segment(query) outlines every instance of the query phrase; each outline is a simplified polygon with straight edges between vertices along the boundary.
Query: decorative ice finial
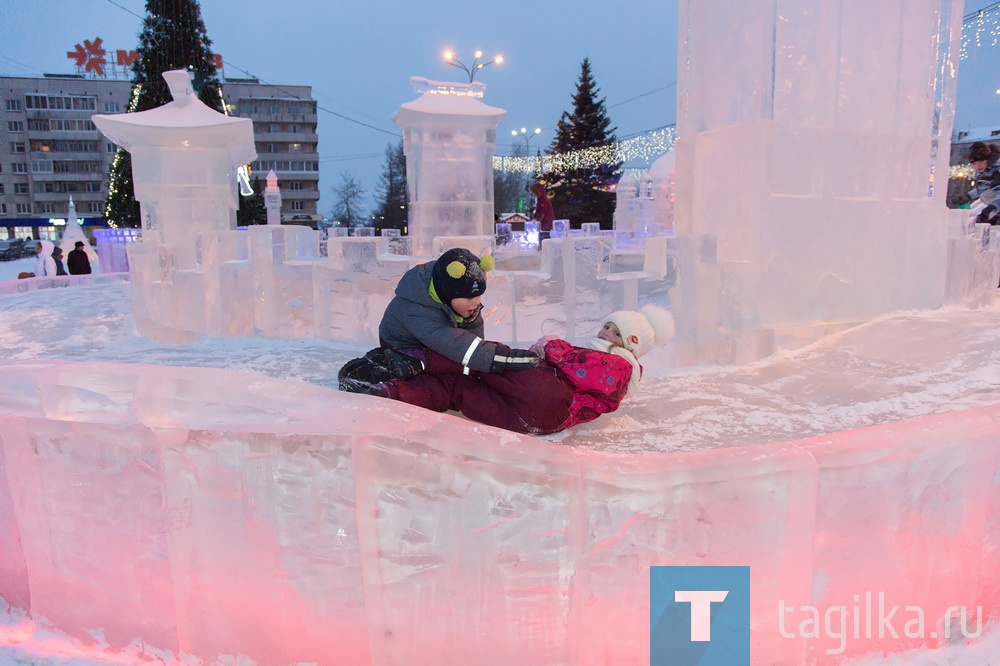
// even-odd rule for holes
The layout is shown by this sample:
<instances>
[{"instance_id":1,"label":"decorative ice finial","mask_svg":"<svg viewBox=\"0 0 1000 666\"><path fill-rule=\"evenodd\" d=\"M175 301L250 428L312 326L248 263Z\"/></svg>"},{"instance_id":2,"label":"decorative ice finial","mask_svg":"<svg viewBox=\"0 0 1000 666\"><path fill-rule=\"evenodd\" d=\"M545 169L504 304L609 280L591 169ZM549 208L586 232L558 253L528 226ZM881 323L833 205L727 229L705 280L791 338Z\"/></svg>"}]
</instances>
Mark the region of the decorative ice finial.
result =
<instances>
[{"instance_id":1,"label":"decorative ice finial","mask_svg":"<svg viewBox=\"0 0 1000 666\"><path fill-rule=\"evenodd\" d=\"M266 179L266 186L264 192L264 200L267 224L270 225L280 225L281 194L277 184L278 179L273 169L268 172Z\"/></svg>"},{"instance_id":2,"label":"decorative ice finial","mask_svg":"<svg viewBox=\"0 0 1000 666\"><path fill-rule=\"evenodd\" d=\"M164 71L162 75L166 82L175 104L182 106L186 105L195 95L192 84L192 80L190 72L187 69Z\"/></svg>"}]
</instances>

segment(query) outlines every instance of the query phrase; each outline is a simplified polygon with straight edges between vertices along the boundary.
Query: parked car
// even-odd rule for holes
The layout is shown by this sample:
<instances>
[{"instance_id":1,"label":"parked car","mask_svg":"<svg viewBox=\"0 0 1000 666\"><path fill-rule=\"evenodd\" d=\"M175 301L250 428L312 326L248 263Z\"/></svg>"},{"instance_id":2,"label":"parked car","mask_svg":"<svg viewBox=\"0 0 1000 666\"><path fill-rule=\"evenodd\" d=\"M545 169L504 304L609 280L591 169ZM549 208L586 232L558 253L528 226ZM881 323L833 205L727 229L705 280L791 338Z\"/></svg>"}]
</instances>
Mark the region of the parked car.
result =
<instances>
[{"instance_id":1,"label":"parked car","mask_svg":"<svg viewBox=\"0 0 1000 666\"><path fill-rule=\"evenodd\" d=\"M25 242L23 248L23 252L24 256L34 256L36 252L36 248L39 246L41 241L35 240L30 240Z\"/></svg>"},{"instance_id":2,"label":"parked car","mask_svg":"<svg viewBox=\"0 0 1000 666\"><path fill-rule=\"evenodd\" d=\"M0 240L0 261L8 261L20 258L21 249L8 240Z\"/></svg>"}]
</instances>

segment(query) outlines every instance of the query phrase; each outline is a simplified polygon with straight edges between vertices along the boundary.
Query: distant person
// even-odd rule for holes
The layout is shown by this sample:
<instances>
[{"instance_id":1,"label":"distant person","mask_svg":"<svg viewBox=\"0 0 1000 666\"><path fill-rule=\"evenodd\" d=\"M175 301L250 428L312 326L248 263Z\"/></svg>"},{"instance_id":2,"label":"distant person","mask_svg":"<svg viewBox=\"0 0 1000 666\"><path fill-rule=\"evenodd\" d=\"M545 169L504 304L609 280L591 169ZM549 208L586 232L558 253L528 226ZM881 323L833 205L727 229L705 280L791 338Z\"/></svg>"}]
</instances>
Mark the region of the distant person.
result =
<instances>
[{"instance_id":1,"label":"distant person","mask_svg":"<svg viewBox=\"0 0 1000 666\"><path fill-rule=\"evenodd\" d=\"M544 185L540 183L535 183L530 186L529 190L536 198L536 202L533 214L533 221L538 222L539 228L539 247L543 240L550 238L555 217L553 207Z\"/></svg>"},{"instance_id":2,"label":"distant person","mask_svg":"<svg viewBox=\"0 0 1000 666\"><path fill-rule=\"evenodd\" d=\"M973 189L966 194L956 197L955 202L958 206L971 203L978 199L986 207L977 215L976 223L988 223L994 225L1000 224L1000 166L998 162L1000 158L1000 148L993 144L988 144L981 142L975 142L970 146L967 156L970 165L976 172Z\"/></svg>"},{"instance_id":3,"label":"distant person","mask_svg":"<svg viewBox=\"0 0 1000 666\"><path fill-rule=\"evenodd\" d=\"M84 249L85 243L82 241L77 241L74 248L69 254L67 258L67 265L69 274L76 275L91 274L92 270L90 264L89 259Z\"/></svg>"},{"instance_id":4,"label":"distant person","mask_svg":"<svg viewBox=\"0 0 1000 666\"><path fill-rule=\"evenodd\" d=\"M29 277L53 277L57 275L57 268L56 263L53 257L54 246L51 241L43 240L36 245L35 250L37 261L34 273Z\"/></svg>"},{"instance_id":5,"label":"distant person","mask_svg":"<svg viewBox=\"0 0 1000 666\"><path fill-rule=\"evenodd\" d=\"M56 276L63 276L67 275L63 260L63 252L61 247L55 246L52 252L52 257L56 266Z\"/></svg>"}]
</instances>

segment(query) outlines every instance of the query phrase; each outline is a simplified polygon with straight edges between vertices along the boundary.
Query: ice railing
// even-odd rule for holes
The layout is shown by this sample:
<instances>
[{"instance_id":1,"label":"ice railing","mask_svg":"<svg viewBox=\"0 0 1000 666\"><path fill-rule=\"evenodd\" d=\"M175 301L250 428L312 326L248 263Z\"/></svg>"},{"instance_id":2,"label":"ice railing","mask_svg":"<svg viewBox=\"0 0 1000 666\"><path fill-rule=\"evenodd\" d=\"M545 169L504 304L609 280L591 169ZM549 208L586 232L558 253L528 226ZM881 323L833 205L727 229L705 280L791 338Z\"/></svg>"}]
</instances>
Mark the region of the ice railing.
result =
<instances>
[{"instance_id":1,"label":"ice railing","mask_svg":"<svg viewBox=\"0 0 1000 666\"><path fill-rule=\"evenodd\" d=\"M1000 614L1000 404L802 440L751 447L644 456L605 454L505 432L401 404L227 370L58 361L3 363L0 410L0 597L86 642L100 635L113 648L133 641L206 659L241 653L260 663L477 663L558 664L648 664L649 565L750 565L752 578L751 637L755 664L833 664L877 650L891 652L963 638L954 607L966 607L968 634ZM892 633L866 632L848 615L845 642L821 628L829 612L860 613L868 596L897 608ZM807 607L819 615L818 637L802 637Z\"/></svg>"},{"instance_id":2,"label":"ice railing","mask_svg":"<svg viewBox=\"0 0 1000 666\"><path fill-rule=\"evenodd\" d=\"M17 280L0 281L0 295L23 293L45 289L86 285L103 285L129 281L129 275L126 271L116 273L100 273L81 275L72 275L49 277L29 278Z\"/></svg>"}]
</instances>

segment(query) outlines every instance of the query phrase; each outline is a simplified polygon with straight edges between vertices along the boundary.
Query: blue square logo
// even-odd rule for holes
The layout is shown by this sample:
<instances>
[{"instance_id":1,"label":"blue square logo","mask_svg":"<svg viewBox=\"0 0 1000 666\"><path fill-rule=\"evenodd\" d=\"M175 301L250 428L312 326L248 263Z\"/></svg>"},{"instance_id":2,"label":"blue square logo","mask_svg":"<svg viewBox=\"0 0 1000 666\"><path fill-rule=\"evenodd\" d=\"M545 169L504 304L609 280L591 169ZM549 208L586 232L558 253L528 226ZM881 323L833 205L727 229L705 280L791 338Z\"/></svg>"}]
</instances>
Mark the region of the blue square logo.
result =
<instances>
[{"instance_id":1,"label":"blue square logo","mask_svg":"<svg viewBox=\"0 0 1000 666\"><path fill-rule=\"evenodd\" d=\"M726 566L651 566L650 572L650 666L750 666L750 567Z\"/></svg>"}]
</instances>

